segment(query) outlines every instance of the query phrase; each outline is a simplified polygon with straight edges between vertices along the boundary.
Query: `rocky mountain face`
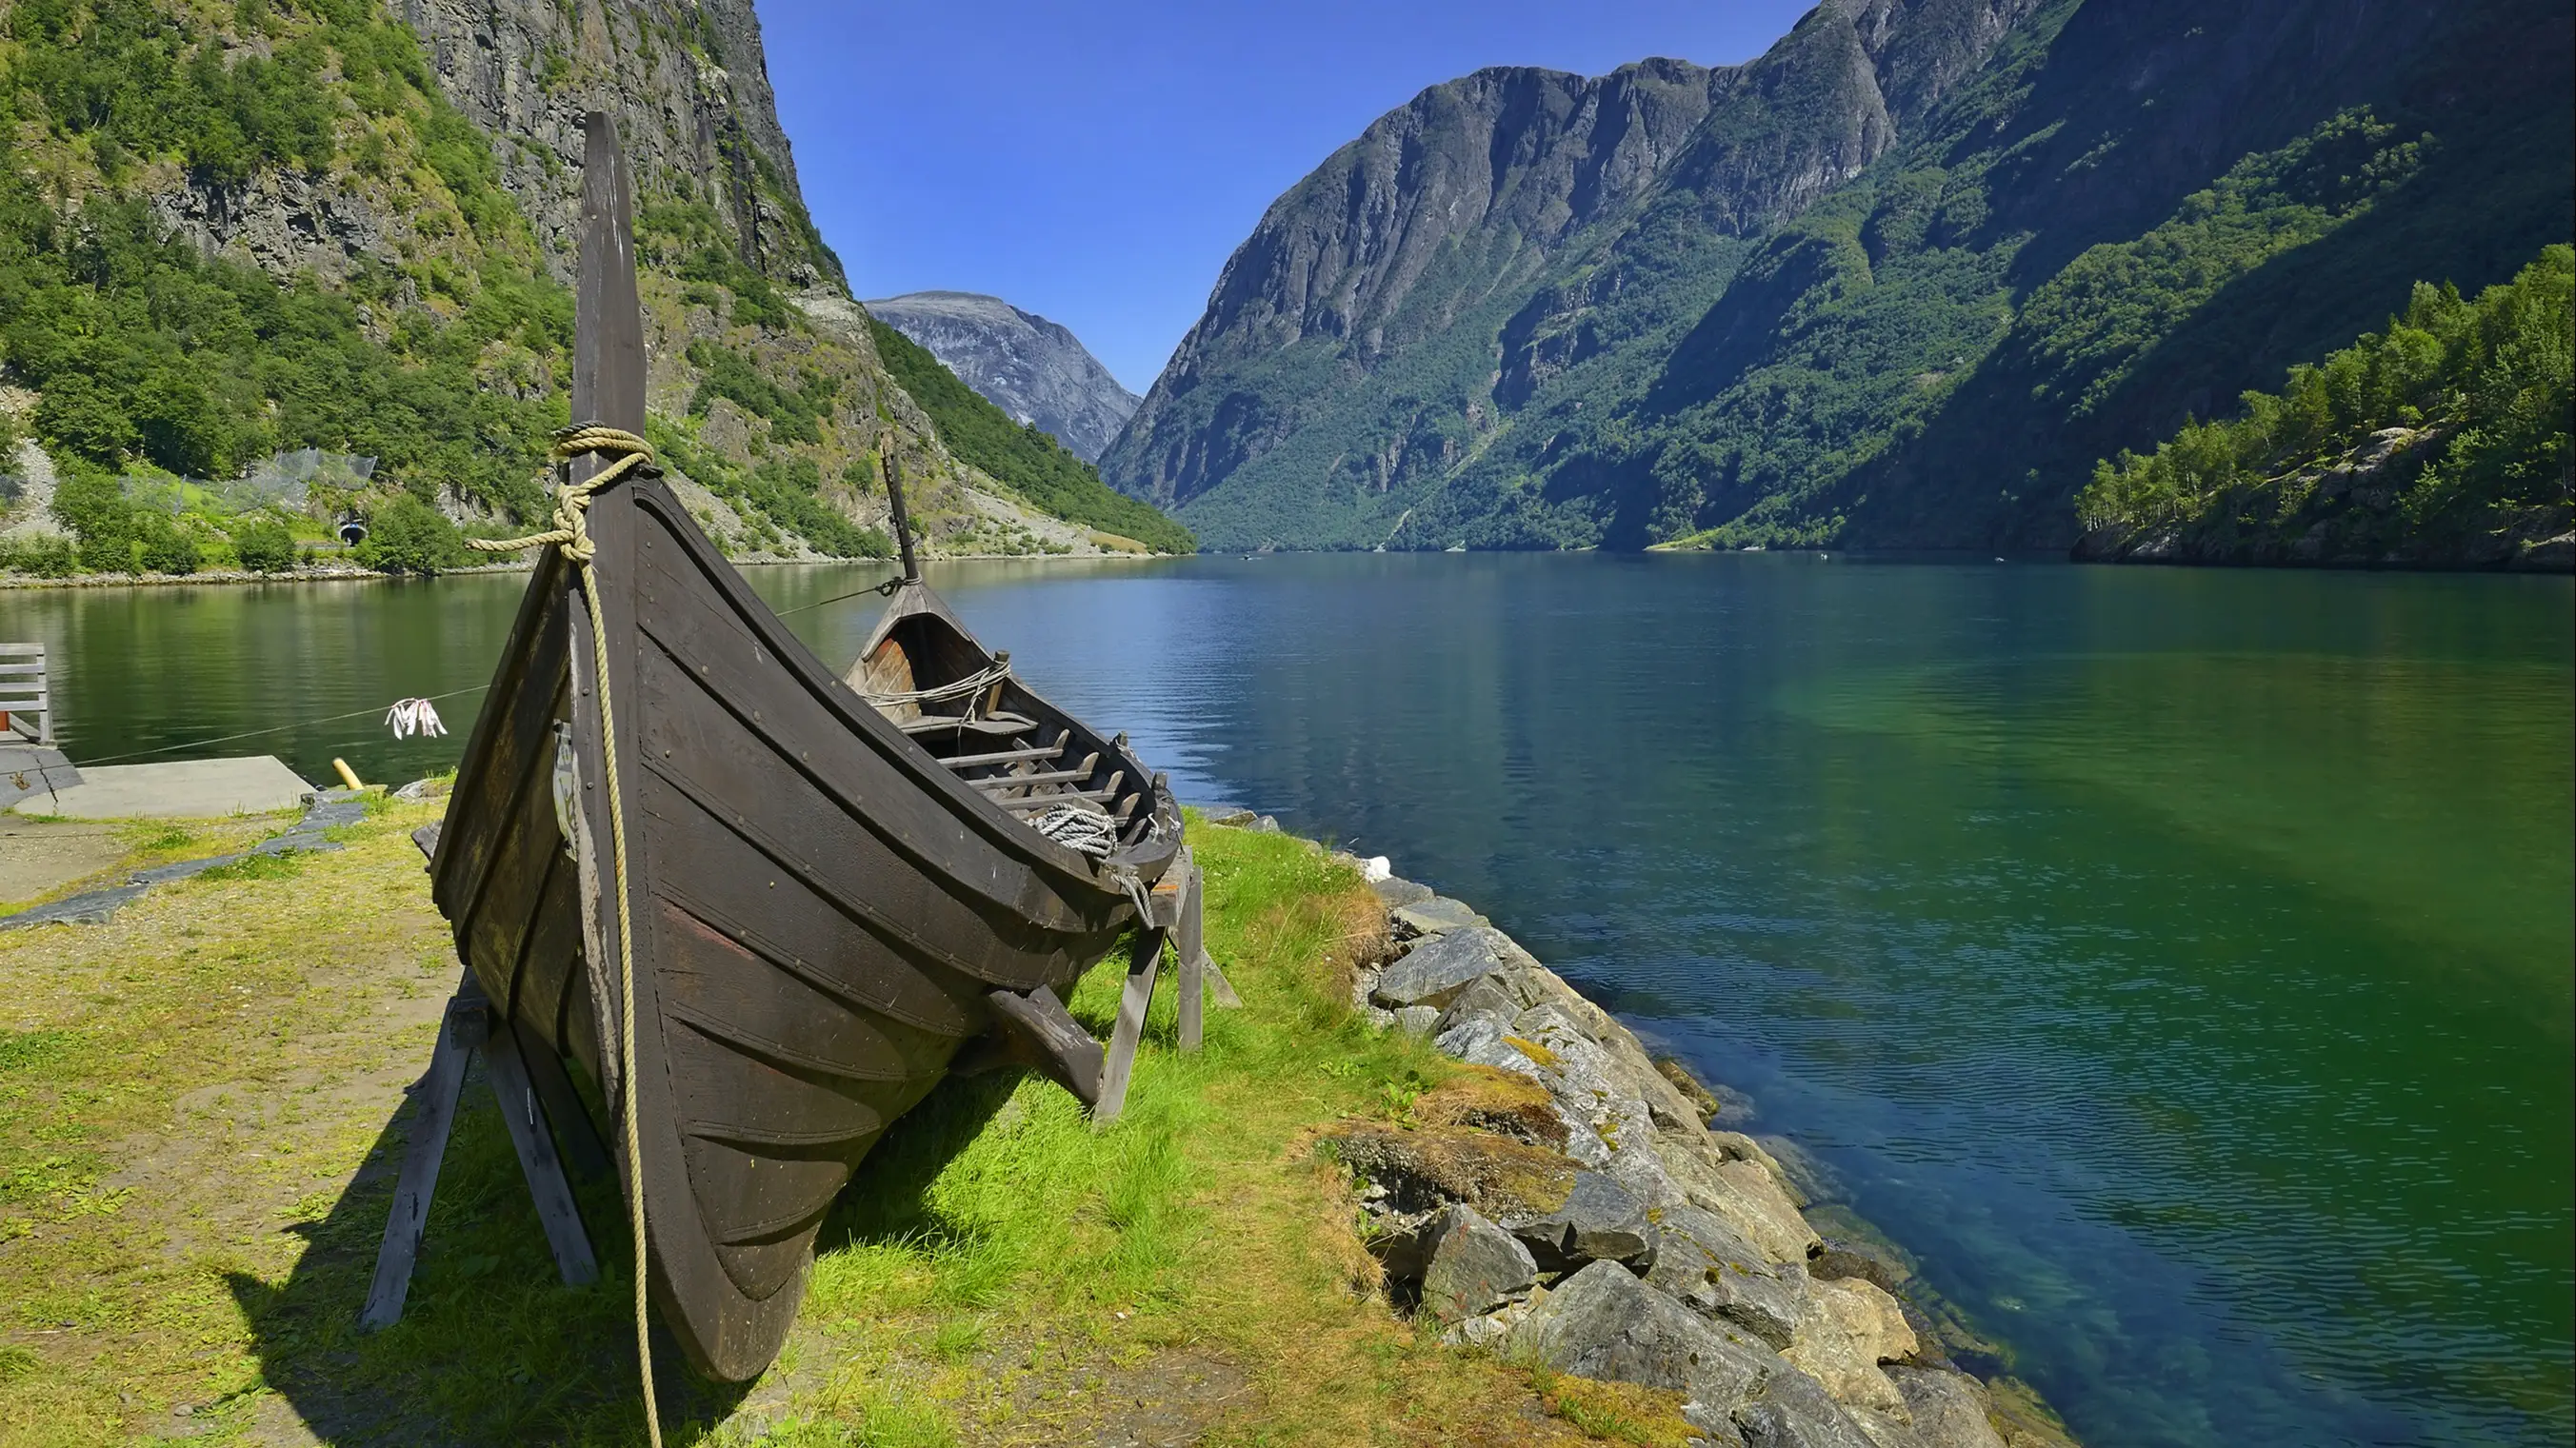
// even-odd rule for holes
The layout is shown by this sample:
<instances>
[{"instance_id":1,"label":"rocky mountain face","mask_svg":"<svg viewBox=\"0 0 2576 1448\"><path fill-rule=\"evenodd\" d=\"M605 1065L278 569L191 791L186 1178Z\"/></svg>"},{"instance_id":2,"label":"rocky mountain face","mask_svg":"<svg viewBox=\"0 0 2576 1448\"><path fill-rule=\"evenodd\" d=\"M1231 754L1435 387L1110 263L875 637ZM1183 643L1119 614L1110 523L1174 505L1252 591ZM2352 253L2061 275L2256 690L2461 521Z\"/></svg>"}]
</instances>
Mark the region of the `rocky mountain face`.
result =
<instances>
[{"instance_id":1,"label":"rocky mountain face","mask_svg":"<svg viewBox=\"0 0 2576 1448\"><path fill-rule=\"evenodd\" d=\"M1016 420L1050 434L1083 461L1096 463L1140 401L1109 373L1068 328L988 295L948 291L930 291L865 302L867 310L927 349L964 382Z\"/></svg>"},{"instance_id":2,"label":"rocky mountain face","mask_svg":"<svg viewBox=\"0 0 2576 1448\"><path fill-rule=\"evenodd\" d=\"M2567 14L2534 0L2122 4L2117 0L1826 0L1758 61L1720 70L1653 60L1596 79L1499 69L1434 88L1379 121L1276 202L1221 274L1206 310L1101 466L1113 486L1172 506L1211 546L1634 547L1671 542L2065 546L2076 533L2070 498L2099 456L2156 438L2400 308L2416 275L2494 282L2570 229Z\"/></svg>"},{"instance_id":3,"label":"rocky mountain face","mask_svg":"<svg viewBox=\"0 0 2576 1448\"><path fill-rule=\"evenodd\" d=\"M619 0L600 6L561 7L483 0L396 0L386 11L411 29L443 96L492 140L502 186L532 226L554 276L569 283L580 193L571 176L581 159L583 116L600 107L615 113L640 195L696 195L711 204L746 265L791 285L842 284L840 267L806 218L788 141L777 123L759 28L749 0ZM211 251L235 250L277 271L309 269L336 276L354 253L388 248L384 218L366 187L330 173L279 168L241 179L192 170L152 198L167 221Z\"/></svg>"},{"instance_id":4,"label":"rocky mountain face","mask_svg":"<svg viewBox=\"0 0 2576 1448\"><path fill-rule=\"evenodd\" d=\"M193 7L166 0L70 0L6 12L0 30L0 267L32 313L0 325L0 380L32 403L0 421L71 465L226 476L276 447L316 446L379 456L378 481L435 501L458 519L524 516L537 506L542 430L562 421L584 113L614 113L635 179L654 428L680 489L721 544L742 557L792 557L863 550L886 513L878 468L888 443L903 456L915 516L933 552L1093 551L1090 530L1053 521L1006 479L961 462L884 366L833 255L811 224L775 108L752 0L435 0ZM319 292L325 315L253 310L248 331L182 326L150 294L78 260L87 232L124 232L133 206L200 257L193 270L165 256L149 262L212 296ZM318 330L331 333L345 389L371 395L366 406L305 386ZM84 311L121 314L121 329L57 319ZM172 394L203 403L175 423L160 416ZM326 308L342 306L356 327L336 333Z\"/></svg>"}]
</instances>

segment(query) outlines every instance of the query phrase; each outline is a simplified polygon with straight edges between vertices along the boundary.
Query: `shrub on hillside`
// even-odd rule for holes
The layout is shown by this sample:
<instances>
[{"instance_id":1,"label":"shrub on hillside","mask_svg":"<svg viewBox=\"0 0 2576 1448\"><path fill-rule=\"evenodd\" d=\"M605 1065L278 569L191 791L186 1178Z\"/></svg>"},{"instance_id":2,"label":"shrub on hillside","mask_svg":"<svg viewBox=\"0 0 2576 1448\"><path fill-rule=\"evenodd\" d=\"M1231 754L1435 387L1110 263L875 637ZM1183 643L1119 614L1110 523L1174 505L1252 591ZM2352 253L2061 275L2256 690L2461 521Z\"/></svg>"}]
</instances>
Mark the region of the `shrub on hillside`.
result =
<instances>
[{"instance_id":1,"label":"shrub on hillside","mask_svg":"<svg viewBox=\"0 0 2576 1448\"><path fill-rule=\"evenodd\" d=\"M255 515L236 523L230 533L232 545L242 568L253 572L276 573L291 571L296 564L296 546L290 531L283 522L271 516Z\"/></svg>"},{"instance_id":2,"label":"shrub on hillside","mask_svg":"<svg viewBox=\"0 0 2576 1448\"><path fill-rule=\"evenodd\" d=\"M0 540L0 569L15 570L39 577L60 578L70 576L77 568L77 552L71 540L55 534L41 534L19 540Z\"/></svg>"},{"instance_id":3,"label":"shrub on hillside","mask_svg":"<svg viewBox=\"0 0 2576 1448\"><path fill-rule=\"evenodd\" d=\"M381 572L428 576L459 565L467 555L459 529L442 514L408 494L400 494L378 505L368 518L368 535L355 551L362 564Z\"/></svg>"},{"instance_id":4,"label":"shrub on hillside","mask_svg":"<svg viewBox=\"0 0 2576 1448\"><path fill-rule=\"evenodd\" d=\"M140 511L136 531L140 566L143 571L174 575L194 574L203 563L202 552L194 536L169 517L156 511Z\"/></svg>"},{"instance_id":5,"label":"shrub on hillside","mask_svg":"<svg viewBox=\"0 0 2576 1448\"><path fill-rule=\"evenodd\" d=\"M74 472L58 483L50 508L56 518L76 538L80 565L95 571L123 572L132 570L137 516L114 478L94 473Z\"/></svg>"}]
</instances>

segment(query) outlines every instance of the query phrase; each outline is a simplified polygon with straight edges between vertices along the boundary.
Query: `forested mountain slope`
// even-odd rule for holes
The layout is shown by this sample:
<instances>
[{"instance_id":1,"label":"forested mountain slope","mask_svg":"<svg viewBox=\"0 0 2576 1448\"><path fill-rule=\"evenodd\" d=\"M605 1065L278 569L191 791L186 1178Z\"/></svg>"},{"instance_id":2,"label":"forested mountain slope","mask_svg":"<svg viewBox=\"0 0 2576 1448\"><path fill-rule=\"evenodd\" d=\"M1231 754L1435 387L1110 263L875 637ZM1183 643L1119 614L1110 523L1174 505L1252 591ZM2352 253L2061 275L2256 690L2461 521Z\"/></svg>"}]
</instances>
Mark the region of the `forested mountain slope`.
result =
<instances>
[{"instance_id":1,"label":"forested mountain slope","mask_svg":"<svg viewBox=\"0 0 2576 1448\"><path fill-rule=\"evenodd\" d=\"M2138 1L1827 0L1758 62L1717 72L1657 61L1595 81L1494 71L1424 93L1282 197L1222 274L1208 310L1102 465L1119 488L1170 503L1213 545L1636 547L1669 542L2065 547L2079 532L2071 499L2100 457L2154 440L2385 320L2423 277L2476 291L2572 231L2570 13L2540 1Z\"/></svg>"},{"instance_id":2,"label":"forested mountain slope","mask_svg":"<svg viewBox=\"0 0 2576 1448\"><path fill-rule=\"evenodd\" d=\"M2419 283L2403 315L2313 365L2297 365L2279 393L2247 392L2224 420L2188 425L2144 456L2126 450L2100 464L2076 503L2086 532L2077 556L2130 561L2334 565L2490 566L2567 571L2575 567L2576 439L2576 248L2551 245L2513 280L2468 299L2450 287Z\"/></svg>"},{"instance_id":3,"label":"forested mountain slope","mask_svg":"<svg viewBox=\"0 0 2576 1448\"><path fill-rule=\"evenodd\" d=\"M278 450L311 447L377 457L373 494L407 493L455 518L497 528L541 514L543 434L565 421L581 115L595 107L614 112L635 171L654 432L692 505L728 550L755 556L880 550L880 440L902 451L933 546L957 551L1079 546L1084 533L1012 498L1015 482L960 462L882 363L864 326L833 324L849 307L839 265L809 223L772 103L750 0L615 0L573 7L518 0L245 0L209 7L168 0L23 0L0 11L0 425L0 472L22 470L32 441L61 472L228 479Z\"/></svg>"}]
</instances>

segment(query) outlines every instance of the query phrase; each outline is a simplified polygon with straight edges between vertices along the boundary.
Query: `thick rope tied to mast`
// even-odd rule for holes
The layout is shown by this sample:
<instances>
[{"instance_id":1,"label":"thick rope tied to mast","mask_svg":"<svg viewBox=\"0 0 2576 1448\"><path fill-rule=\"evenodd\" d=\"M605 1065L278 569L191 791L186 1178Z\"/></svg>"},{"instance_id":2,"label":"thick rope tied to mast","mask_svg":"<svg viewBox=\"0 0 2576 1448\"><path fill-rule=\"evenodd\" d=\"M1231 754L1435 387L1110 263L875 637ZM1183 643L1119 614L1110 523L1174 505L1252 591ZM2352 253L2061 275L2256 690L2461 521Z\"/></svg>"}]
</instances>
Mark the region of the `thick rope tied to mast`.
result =
<instances>
[{"instance_id":1,"label":"thick rope tied to mast","mask_svg":"<svg viewBox=\"0 0 2576 1448\"><path fill-rule=\"evenodd\" d=\"M607 459L591 478L558 484L553 530L510 540L467 540L478 552L505 553L552 545L576 568L590 619L609 807L619 949L619 1054L622 1082L622 1127L627 1155L629 1212L634 1256L634 1313L646 1426L652 1448L660 1448L661 1438L649 1344L648 1248L640 1142L629 871L610 680L610 657L593 564L597 548L586 529L585 516L596 492L630 476L657 476L654 451L644 437L593 422L558 429L552 436L551 461L561 466L588 452Z\"/></svg>"}]
</instances>

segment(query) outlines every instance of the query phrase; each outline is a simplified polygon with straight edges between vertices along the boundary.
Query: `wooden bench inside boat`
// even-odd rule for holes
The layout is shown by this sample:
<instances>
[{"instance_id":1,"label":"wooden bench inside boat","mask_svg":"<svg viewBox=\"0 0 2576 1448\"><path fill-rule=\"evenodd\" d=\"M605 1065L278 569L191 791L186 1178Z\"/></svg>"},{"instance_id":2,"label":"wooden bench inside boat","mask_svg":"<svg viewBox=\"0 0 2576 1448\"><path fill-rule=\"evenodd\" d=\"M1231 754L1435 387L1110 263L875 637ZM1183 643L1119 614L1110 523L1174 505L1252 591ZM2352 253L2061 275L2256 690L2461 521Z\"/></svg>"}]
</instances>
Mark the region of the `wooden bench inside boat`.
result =
<instances>
[{"instance_id":1,"label":"wooden bench inside boat","mask_svg":"<svg viewBox=\"0 0 2576 1448\"><path fill-rule=\"evenodd\" d=\"M961 714L922 714L893 720L940 763L998 807L1017 815L1033 815L1066 806L1104 817L1124 844L1144 823L1136 811L1148 795L1122 770L1112 769L1103 780L1098 773L1104 754L1096 748L1069 759L1074 737L1071 729L1057 728L1052 742L1043 742L1046 725L1021 713L985 709L986 698L978 695ZM1114 745L1123 752L1127 740L1121 734ZM941 753L949 746L960 752Z\"/></svg>"},{"instance_id":2,"label":"wooden bench inside boat","mask_svg":"<svg viewBox=\"0 0 2576 1448\"><path fill-rule=\"evenodd\" d=\"M927 714L898 722L907 736L934 735L955 732L967 732L999 737L1026 732L1037 727L1036 721L1016 714L1002 714L972 718L959 716Z\"/></svg>"}]
</instances>

